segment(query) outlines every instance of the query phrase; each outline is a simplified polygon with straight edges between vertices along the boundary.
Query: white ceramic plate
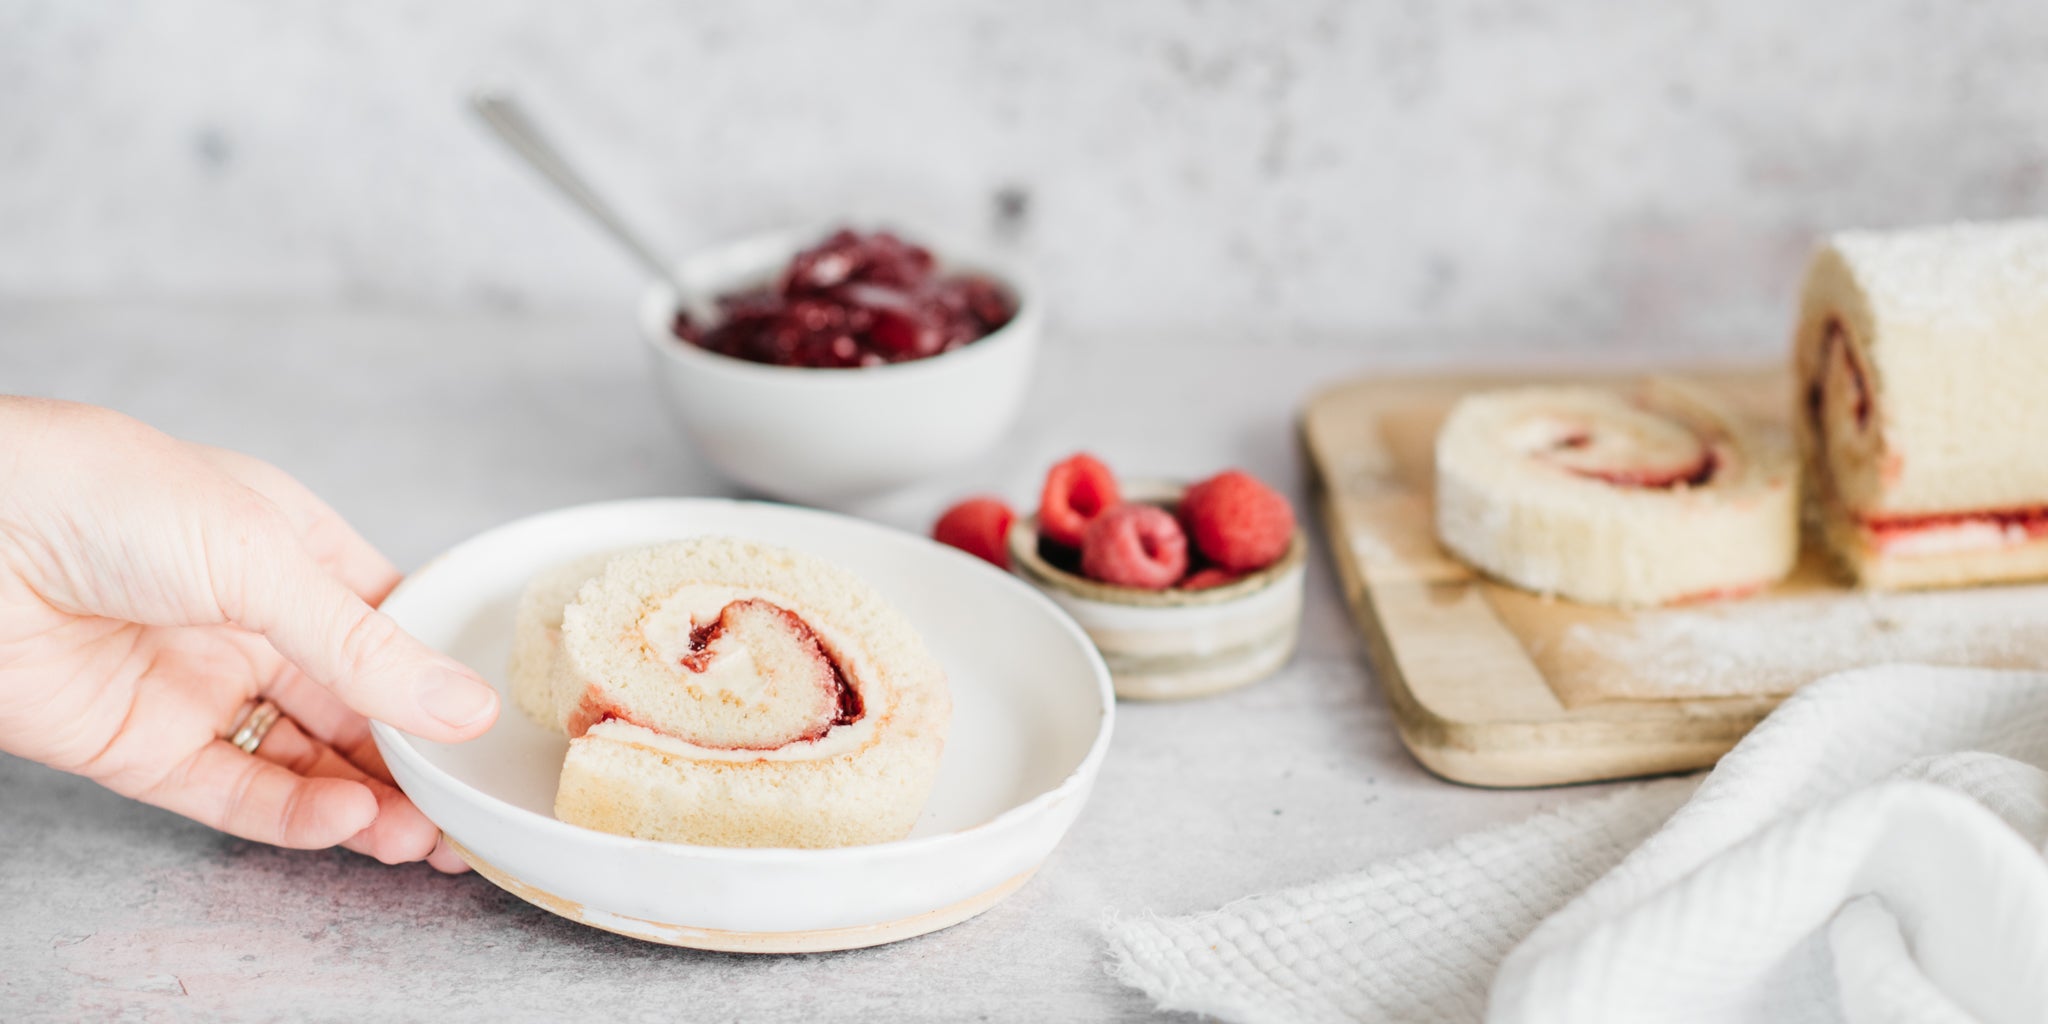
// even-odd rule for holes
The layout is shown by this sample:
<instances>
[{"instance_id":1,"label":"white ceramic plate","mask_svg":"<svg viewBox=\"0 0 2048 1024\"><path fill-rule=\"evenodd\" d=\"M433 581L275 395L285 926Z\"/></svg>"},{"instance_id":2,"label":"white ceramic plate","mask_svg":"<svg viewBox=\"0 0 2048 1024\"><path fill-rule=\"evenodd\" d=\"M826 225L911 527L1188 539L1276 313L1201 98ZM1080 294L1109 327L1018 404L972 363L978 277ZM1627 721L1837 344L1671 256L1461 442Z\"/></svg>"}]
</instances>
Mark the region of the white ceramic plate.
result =
<instances>
[{"instance_id":1,"label":"white ceramic plate","mask_svg":"<svg viewBox=\"0 0 2048 1024\"><path fill-rule=\"evenodd\" d=\"M703 499L651 499L574 507L513 522L462 543L407 578L383 608L415 636L476 668L506 696L501 717L485 736L460 746L428 742L377 724L376 739L399 785L485 877L541 907L586 924L657 942L711 949L781 952L850 948L892 941L946 927L993 905L1032 875L1071 825L1088 796L1111 733L1114 703L1108 671L1083 632L1058 608L1027 585L963 553L864 521L780 505ZM745 537L808 551L858 573L907 614L947 672L956 709L935 792L912 837L900 842L825 850L711 848L661 843L600 833L556 821L550 812L566 739L526 720L512 705L504 675L516 597L534 572L581 554L702 534Z\"/></svg>"}]
</instances>

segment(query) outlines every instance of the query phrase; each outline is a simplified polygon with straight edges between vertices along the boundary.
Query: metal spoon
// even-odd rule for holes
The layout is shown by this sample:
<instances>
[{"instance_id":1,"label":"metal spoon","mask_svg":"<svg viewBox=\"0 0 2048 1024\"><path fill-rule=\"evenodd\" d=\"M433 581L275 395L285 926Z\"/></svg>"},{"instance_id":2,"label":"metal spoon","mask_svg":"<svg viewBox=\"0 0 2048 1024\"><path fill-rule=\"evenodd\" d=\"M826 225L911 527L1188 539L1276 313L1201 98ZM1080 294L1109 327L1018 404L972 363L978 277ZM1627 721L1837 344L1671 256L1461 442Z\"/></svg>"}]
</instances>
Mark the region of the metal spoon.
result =
<instances>
[{"instance_id":1,"label":"metal spoon","mask_svg":"<svg viewBox=\"0 0 2048 1024\"><path fill-rule=\"evenodd\" d=\"M700 324L710 324L718 318L710 303L676 276L674 264L660 255L640 234L628 226L540 132L523 107L507 93L482 89L472 96L473 108L501 141L588 215L650 273L675 291L679 308Z\"/></svg>"}]
</instances>

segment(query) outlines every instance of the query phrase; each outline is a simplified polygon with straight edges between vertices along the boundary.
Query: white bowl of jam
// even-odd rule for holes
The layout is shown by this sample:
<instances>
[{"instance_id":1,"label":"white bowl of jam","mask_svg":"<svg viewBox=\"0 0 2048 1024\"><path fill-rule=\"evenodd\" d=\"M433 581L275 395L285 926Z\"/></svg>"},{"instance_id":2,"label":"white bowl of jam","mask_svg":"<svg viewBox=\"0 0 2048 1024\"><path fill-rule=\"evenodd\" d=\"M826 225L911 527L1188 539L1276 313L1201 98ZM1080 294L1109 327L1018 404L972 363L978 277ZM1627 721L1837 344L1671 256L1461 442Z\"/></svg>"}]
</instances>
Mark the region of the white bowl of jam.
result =
<instances>
[{"instance_id":1,"label":"white bowl of jam","mask_svg":"<svg viewBox=\"0 0 2048 1024\"><path fill-rule=\"evenodd\" d=\"M830 504L886 492L969 462L995 445L1014 423L1028 388L1039 341L1041 313L1032 290L986 261L936 255L885 232L812 231L764 234L714 248L682 262L676 278L695 294L717 298L714 323L698 323L682 312L675 289L663 283L649 289L640 306L640 324L659 387L677 420L705 458L732 479L765 495L798 502Z\"/></svg>"}]
</instances>

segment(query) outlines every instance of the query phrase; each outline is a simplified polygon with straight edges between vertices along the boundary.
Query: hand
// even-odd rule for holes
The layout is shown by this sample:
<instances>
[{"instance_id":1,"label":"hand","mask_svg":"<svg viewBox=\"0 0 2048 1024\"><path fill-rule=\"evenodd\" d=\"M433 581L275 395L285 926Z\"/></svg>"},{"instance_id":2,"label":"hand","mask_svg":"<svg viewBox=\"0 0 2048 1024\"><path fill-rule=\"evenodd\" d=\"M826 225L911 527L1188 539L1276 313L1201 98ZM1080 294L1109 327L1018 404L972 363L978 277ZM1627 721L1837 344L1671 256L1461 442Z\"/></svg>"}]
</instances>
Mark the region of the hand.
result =
<instances>
[{"instance_id":1,"label":"hand","mask_svg":"<svg viewBox=\"0 0 2048 1024\"><path fill-rule=\"evenodd\" d=\"M373 608L400 578L393 567L318 499L281 471L247 456L175 440L116 413L75 404L0 397L0 749L96 780L111 789L244 838L295 848L345 846L389 863L426 859L444 872L464 869L432 826L393 785L371 739L365 715L434 741L463 741L486 731L499 710L495 692L474 673L416 641ZM274 701L286 713L252 757L218 737L244 702L258 695Z\"/></svg>"}]
</instances>

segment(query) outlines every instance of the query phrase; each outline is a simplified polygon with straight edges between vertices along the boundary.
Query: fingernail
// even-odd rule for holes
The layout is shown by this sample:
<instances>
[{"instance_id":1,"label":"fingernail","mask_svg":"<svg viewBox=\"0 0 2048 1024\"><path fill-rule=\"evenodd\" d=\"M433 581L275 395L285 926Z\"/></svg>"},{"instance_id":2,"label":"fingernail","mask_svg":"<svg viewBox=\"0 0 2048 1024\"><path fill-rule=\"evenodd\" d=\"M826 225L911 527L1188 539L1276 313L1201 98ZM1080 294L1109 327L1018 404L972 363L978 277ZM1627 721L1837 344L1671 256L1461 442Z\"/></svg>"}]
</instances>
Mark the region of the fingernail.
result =
<instances>
[{"instance_id":1,"label":"fingernail","mask_svg":"<svg viewBox=\"0 0 2048 1024\"><path fill-rule=\"evenodd\" d=\"M453 675L435 675L422 684L418 697L419 706L433 717L452 727L466 727L484 719L494 711L497 701L495 691L476 681Z\"/></svg>"}]
</instances>

